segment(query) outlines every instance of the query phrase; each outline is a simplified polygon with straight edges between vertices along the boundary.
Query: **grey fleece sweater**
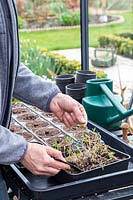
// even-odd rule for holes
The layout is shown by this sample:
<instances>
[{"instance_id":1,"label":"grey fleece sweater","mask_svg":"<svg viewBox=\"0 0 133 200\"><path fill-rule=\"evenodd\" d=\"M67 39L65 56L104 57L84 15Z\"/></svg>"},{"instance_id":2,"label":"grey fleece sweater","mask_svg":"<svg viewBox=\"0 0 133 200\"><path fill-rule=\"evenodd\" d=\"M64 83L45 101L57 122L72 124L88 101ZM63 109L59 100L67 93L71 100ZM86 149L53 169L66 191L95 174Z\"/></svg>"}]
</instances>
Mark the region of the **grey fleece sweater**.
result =
<instances>
[{"instance_id":1,"label":"grey fleece sweater","mask_svg":"<svg viewBox=\"0 0 133 200\"><path fill-rule=\"evenodd\" d=\"M41 109L49 111L49 107L51 99L60 91L57 86L52 83L45 80L35 75L27 68L23 65L19 63L19 47L17 25L17 18L15 6L13 0L3 0L3 3L7 3L8 9L10 15L11 35L8 34L8 27L7 20L5 20L5 13L3 7L0 0L0 164L9 164L17 162L23 157L27 149L28 143L22 137L10 132L8 129L9 124L11 115L11 103L13 95L19 99L31 105L35 105Z\"/></svg>"}]
</instances>

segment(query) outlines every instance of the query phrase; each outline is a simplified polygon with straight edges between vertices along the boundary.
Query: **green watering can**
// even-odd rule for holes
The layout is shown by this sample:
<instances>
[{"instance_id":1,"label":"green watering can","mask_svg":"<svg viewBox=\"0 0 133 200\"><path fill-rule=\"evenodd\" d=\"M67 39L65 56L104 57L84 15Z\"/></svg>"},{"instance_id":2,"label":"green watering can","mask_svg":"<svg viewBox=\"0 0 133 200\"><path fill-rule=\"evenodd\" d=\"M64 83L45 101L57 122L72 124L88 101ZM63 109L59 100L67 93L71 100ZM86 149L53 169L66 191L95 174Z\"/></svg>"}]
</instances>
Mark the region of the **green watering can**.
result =
<instances>
[{"instance_id":1,"label":"green watering can","mask_svg":"<svg viewBox=\"0 0 133 200\"><path fill-rule=\"evenodd\" d=\"M105 128L110 130L114 129L118 129L120 126L122 121L121 120L133 114L133 109L131 110L127 110L122 106L121 101L122 103L122 98L118 95L114 95L112 92L113 85L113 81L109 79L92 79L87 81L86 82L87 86L86 93L86 98L85 96L82 100L82 103L87 113L89 119Z\"/></svg>"}]
</instances>

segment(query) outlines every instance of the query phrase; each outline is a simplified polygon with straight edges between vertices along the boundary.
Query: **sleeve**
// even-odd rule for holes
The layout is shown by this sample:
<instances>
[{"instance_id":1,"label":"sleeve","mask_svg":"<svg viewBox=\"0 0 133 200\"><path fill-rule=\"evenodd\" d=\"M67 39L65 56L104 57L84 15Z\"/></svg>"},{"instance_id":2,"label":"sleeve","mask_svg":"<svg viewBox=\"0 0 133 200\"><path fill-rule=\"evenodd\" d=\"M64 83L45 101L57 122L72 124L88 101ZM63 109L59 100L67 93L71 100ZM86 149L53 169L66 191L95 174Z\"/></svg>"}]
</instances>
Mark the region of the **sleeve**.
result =
<instances>
[{"instance_id":1,"label":"sleeve","mask_svg":"<svg viewBox=\"0 0 133 200\"><path fill-rule=\"evenodd\" d=\"M9 130L6 128L2 126L0 126L0 164L9 165L7 164L12 164L21 160L27 150L28 146L28 142L22 137L17 135L18 134L13 133Z\"/></svg>"},{"instance_id":2,"label":"sleeve","mask_svg":"<svg viewBox=\"0 0 133 200\"><path fill-rule=\"evenodd\" d=\"M45 111L50 111L49 104L50 106L50 102L55 95L60 92L59 88L51 81L46 80L32 73L31 70L26 67L22 64L21 64L19 68L18 73L15 84L14 93L14 97L28 104L34 105L41 109Z\"/></svg>"}]
</instances>

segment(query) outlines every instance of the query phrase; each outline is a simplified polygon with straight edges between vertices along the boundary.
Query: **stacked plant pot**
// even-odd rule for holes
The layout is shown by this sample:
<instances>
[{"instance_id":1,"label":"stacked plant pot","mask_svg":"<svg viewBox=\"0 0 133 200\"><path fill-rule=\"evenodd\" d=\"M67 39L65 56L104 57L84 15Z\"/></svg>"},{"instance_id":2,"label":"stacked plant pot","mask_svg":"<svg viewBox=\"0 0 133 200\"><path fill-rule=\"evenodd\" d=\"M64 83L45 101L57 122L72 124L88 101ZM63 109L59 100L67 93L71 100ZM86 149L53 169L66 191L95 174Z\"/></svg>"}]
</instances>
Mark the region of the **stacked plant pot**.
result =
<instances>
[{"instance_id":1,"label":"stacked plant pot","mask_svg":"<svg viewBox=\"0 0 133 200\"><path fill-rule=\"evenodd\" d=\"M69 74L57 75L55 79L56 81L57 86L59 87L62 92L70 96L79 102L82 103L82 98L85 97L86 93L86 81L90 79L95 79L96 77L96 73L88 70L81 70L76 72L76 76Z\"/></svg>"}]
</instances>

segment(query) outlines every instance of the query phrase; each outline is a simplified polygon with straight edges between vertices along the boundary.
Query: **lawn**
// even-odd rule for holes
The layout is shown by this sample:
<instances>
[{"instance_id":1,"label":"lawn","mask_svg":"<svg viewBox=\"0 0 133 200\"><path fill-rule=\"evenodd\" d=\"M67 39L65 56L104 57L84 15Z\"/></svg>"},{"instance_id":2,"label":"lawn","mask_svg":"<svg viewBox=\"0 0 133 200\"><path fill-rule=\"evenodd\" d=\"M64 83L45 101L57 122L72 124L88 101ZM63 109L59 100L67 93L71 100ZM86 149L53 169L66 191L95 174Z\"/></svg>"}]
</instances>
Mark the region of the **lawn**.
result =
<instances>
[{"instance_id":1,"label":"lawn","mask_svg":"<svg viewBox=\"0 0 133 200\"><path fill-rule=\"evenodd\" d=\"M113 34L127 32L132 32L133 34L133 12L124 13L123 14L125 21L122 23L118 24L114 24L105 26L97 27L91 27L89 30L89 46L93 47L97 47L98 45L98 37L99 39L100 35L105 34Z\"/></svg>"},{"instance_id":2,"label":"lawn","mask_svg":"<svg viewBox=\"0 0 133 200\"><path fill-rule=\"evenodd\" d=\"M20 32L20 40L23 39L25 39L36 40L39 47L44 48L46 48L50 50L69 49L70 48L79 48L80 46L80 31L77 27L77 29L59 30L42 31L36 32ZM89 30L89 46L93 47L97 47L98 45L98 40L99 36L106 33L108 34L113 33L113 34L117 33L128 32L133 32L133 12L123 12L122 15L124 16L125 20L124 22L120 24L116 24L98 27L90 27Z\"/></svg>"},{"instance_id":3,"label":"lawn","mask_svg":"<svg viewBox=\"0 0 133 200\"><path fill-rule=\"evenodd\" d=\"M68 49L71 48L79 48L80 46L80 30L78 29L71 29L69 30L54 30L46 31L32 32L28 32L20 33L20 39L25 39L36 40L39 47L44 48L46 48L50 50Z\"/></svg>"}]
</instances>

